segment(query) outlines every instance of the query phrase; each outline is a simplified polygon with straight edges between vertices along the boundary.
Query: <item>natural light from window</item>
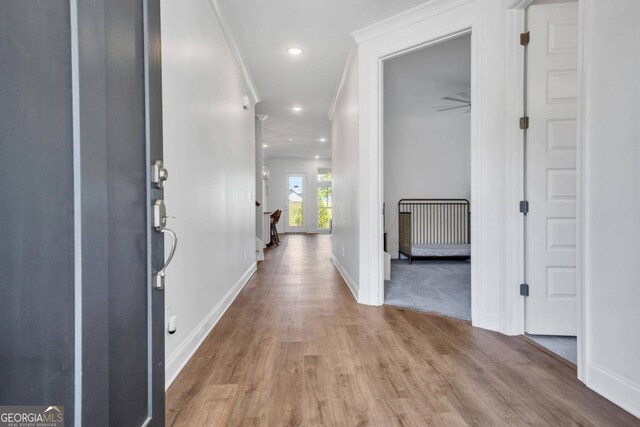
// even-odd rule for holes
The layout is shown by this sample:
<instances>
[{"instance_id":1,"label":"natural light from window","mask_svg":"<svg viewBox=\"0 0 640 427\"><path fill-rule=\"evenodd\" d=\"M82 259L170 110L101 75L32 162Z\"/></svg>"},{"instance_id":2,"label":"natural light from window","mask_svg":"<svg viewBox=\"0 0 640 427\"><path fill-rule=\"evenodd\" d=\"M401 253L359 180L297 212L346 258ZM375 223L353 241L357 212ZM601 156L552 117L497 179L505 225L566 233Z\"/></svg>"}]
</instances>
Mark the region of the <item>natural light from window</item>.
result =
<instances>
[{"instance_id":1,"label":"natural light from window","mask_svg":"<svg viewBox=\"0 0 640 427\"><path fill-rule=\"evenodd\" d=\"M333 203L332 200L332 187L331 183L332 179L332 171L328 168L318 168L318 181L317 185L318 203L318 229L323 230L331 230L332 212Z\"/></svg>"}]
</instances>

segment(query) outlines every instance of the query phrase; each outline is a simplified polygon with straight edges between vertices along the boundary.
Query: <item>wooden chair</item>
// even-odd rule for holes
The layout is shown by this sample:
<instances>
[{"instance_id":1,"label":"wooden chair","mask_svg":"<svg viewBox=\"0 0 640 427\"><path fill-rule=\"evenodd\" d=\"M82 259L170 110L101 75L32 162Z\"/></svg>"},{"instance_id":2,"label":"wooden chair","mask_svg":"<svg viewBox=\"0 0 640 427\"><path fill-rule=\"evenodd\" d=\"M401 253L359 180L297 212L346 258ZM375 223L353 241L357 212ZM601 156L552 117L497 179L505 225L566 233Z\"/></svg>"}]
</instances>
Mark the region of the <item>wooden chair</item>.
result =
<instances>
[{"instance_id":1,"label":"wooden chair","mask_svg":"<svg viewBox=\"0 0 640 427\"><path fill-rule=\"evenodd\" d=\"M279 237L277 229L277 225L279 221L282 212L279 208L271 214L270 229L270 241L271 245L275 244L277 247L279 244Z\"/></svg>"}]
</instances>

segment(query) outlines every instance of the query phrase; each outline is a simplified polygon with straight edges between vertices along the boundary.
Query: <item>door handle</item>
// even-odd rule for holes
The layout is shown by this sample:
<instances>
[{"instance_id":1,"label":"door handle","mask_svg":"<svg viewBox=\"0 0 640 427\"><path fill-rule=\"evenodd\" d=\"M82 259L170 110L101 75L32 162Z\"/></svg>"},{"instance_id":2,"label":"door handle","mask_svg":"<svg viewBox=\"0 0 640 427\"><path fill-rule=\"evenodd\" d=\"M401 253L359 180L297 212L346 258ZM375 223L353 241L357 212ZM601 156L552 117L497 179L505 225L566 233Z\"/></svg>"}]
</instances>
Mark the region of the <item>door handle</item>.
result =
<instances>
[{"instance_id":1,"label":"door handle","mask_svg":"<svg viewBox=\"0 0 640 427\"><path fill-rule=\"evenodd\" d=\"M156 274L155 287L160 290L164 288L165 282L165 273L166 269L171 262L173 257L174 256L178 241L177 235L169 228L164 227L157 230L160 232L169 234L172 238L172 244L170 252L164 264L160 270Z\"/></svg>"},{"instance_id":2,"label":"door handle","mask_svg":"<svg viewBox=\"0 0 640 427\"><path fill-rule=\"evenodd\" d=\"M177 246L178 240L176 233L170 229L166 227L166 218L167 220L166 209L163 200L159 199L154 201L153 206L153 225L156 231L169 234L172 238L172 246L169 255L161 269L155 274L155 288L160 290L164 289L165 281L165 272L173 257Z\"/></svg>"}]
</instances>

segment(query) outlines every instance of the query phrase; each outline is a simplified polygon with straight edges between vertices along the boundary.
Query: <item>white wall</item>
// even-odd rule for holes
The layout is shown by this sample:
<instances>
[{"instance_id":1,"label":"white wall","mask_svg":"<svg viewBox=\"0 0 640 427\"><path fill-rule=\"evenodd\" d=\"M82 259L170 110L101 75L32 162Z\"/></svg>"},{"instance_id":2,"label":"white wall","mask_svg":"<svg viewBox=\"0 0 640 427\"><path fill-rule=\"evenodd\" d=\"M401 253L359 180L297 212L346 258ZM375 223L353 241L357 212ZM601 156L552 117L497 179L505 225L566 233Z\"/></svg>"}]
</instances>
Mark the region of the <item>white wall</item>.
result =
<instances>
[{"instance_id":1,"label":"white wall","mask_svg":"<svg viewBox=\"0 0 640 427\"><path fill-rule=\"evenodd\" d=\"M588 385L635 415L640 417L640 262L640 84L640 56L637 52L640 44L640 2L633 0L622 0L603 2L595 0L581 0L584 45L582 94L584 101L582 121L583 142L582 161L584 178L583 197L583 240L582 263L584 267L585 311L586 381Z\"/></svg>"},{"instance_id":2,"label":"white wall","mask_svg":"<svg viewBox=\"0 0 640 427\"><path fill-rule=\"evenodd\" d=\"M385 214L385 230L387 234L387 251L396 259L398 255L398 232L397 203L401 198L457 198L470 199L470 118L468 114L454 113L444 113L440 116L415 117L399 118L391 116L392 112L385 109L384 134L384 186Z\"/></svg>"},{"instance_id":3,"label":"white wall","mask_svg":"<svg viewBox=\"0 0 640 427\"><path fill-rule=\"evenodd\" d=\"M162 28L164 157L170 176L165 188L167 214L177 218L168 220L168 226L176 231L179 241L175 257L167 272L165 295L167 310L178 317L177 333L167 336L165 348L167 384L171 382L255 268L255 207L250 193L255 190L254 109L243 110L241 97L249 92L209 0L162 0L161 5Z\"/></svg>"},{"instance_id":4,"label":"white wall","mask_svg":"<svg viewBox=\"0 0 640 427\"><path fill-rule=\"evenodd\" d=\"M317 210L318 201L317 198L317 172L318 168L331 168L332 161L328 159L301 159L269 158L267 162L270 172L270 179L267 183L267 199L268 211L274 211L281 208L284 211L285 201L285 183L284 176L288 173L301 173L306 174L307 178L306 186L305 190L306 196L304 203L304 230L300 230L306 232L313 233L318 231ZM285 216L283 212L277 228L279 233L284 233L284 228Z\"/></svg>"},{"instance_id":5,"label":"white wall","mask_svg":"<svg viewBox=\"0 0 640 427\"><path fill-rule=\"evenodd\" d=\"M333 194L334 202L332 240L332 259L356 297L359 298L359 209L358 178L359 152L358 99L358 71L357 50L354 50L346 64L338 99L333 112L332 123Z\"/></svg>"}]
</instances>

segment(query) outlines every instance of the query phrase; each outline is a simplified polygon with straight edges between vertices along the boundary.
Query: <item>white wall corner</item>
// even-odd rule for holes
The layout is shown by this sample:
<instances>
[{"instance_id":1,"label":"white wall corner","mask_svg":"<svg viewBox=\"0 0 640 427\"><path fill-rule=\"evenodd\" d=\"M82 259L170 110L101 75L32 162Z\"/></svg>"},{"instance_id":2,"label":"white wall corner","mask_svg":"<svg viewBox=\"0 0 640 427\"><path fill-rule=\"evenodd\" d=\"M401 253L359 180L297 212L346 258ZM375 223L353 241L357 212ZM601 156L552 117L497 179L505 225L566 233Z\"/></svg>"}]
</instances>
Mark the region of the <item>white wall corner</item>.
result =
<instances>
[{"instance_id":1,"label":"white wall corner","mask_svg":"<svg viewBox=\"0 0 640 427\"><path fill-rule=\"evenodd\" d=\"M422 4L363 28L350 33L359 45L365 42L424 20L431 18L476 0L430 0Z\"/></svg>"},{"instance_id":2,"label":"white wall corner","mask_svg":"<svg viewBox=\"0 0 640 427\"><path fill-rule=\"evenodd\" d=\"M622 212L635 212L640 203L637 191L637 144L639 133L637 123L626 118L640 116L635 89L640 86L639 72L640 62L637 55L618 55L617 52L630 52L638 43L637 20L640 10L637 1L601 2L597 0L580 0L579 5L579 82L577 166L579 211L578 222L578 296L581 300L578 326L584 340L578 339L578 355L579 377L587 386L635 416L640 418L640 370L638 362L637 301L636 295L638 271L637 265L627 262L612 263L612 259L620 260L637 253L638 229L628 217L620 217ZM614 100L627 115L608 114L607 106ZM609 197L614 200L620 192L630 195L612 209ZM605 145L601 144L604 135L612 139ZM611 283L618 284L618 289L612 289ZM616 79L616 84L602 85ZM612 188L621 189L616 193L611 193ZM602 260L603 256L610 256L609 260Z\"/></svg>"},{"instance_id":3,"label":"white wall corner","mask_svg":"<svg viewBox=\"0 0 640 427\"><path fill-rule=\"evenodd\" d=\"M349 70L353 61L356 56L358 49L357 44L352 39L349 51L341 74L340 78L336 87L333 99L328 112L327 117L331 122L334 116L335 110L348 75Z\"/></svg>"},{"instance_id":4,"label":"white wall corner","mask_svg":"<svg viewBox=\"0 0 640 427\"><path fill-rule=\"evenodd\" d=\"M194 329L179 347L171 355L166 358L165 373L165 390L167 390L172 383L193 356L197 350L230 306L249 280L257 270L257 264L255 261L242 275L238 280L225 295Z\"/></svg>"},{"instance_id":5,"label":"white wall corner","mask_svg":"<svg viewBox=\"0 0 640 427\"><path fill-rule=\"evenodd\" d=\"M331 258L332 262L347 285L353 295L356 302L359 302L359 286L357 282L353 280L353 279L349 274L346 269L339 260L339 259L336 255L332 253Z\"/></svg>"},{"instance_id":6,"label":"white wall corner","mask_svg":"<svg viewBox=\"0 0 640 427\"><path fill-rule=\"evenodd\" d=\"M225 0L210 0L211 5L217 16L231 50L245 81L250 96L254 105L261 101L261 99L256 86L250 69L247 64L246 58L236 37L232 22L226 6Z\"/></svg>"}]
</instances>

